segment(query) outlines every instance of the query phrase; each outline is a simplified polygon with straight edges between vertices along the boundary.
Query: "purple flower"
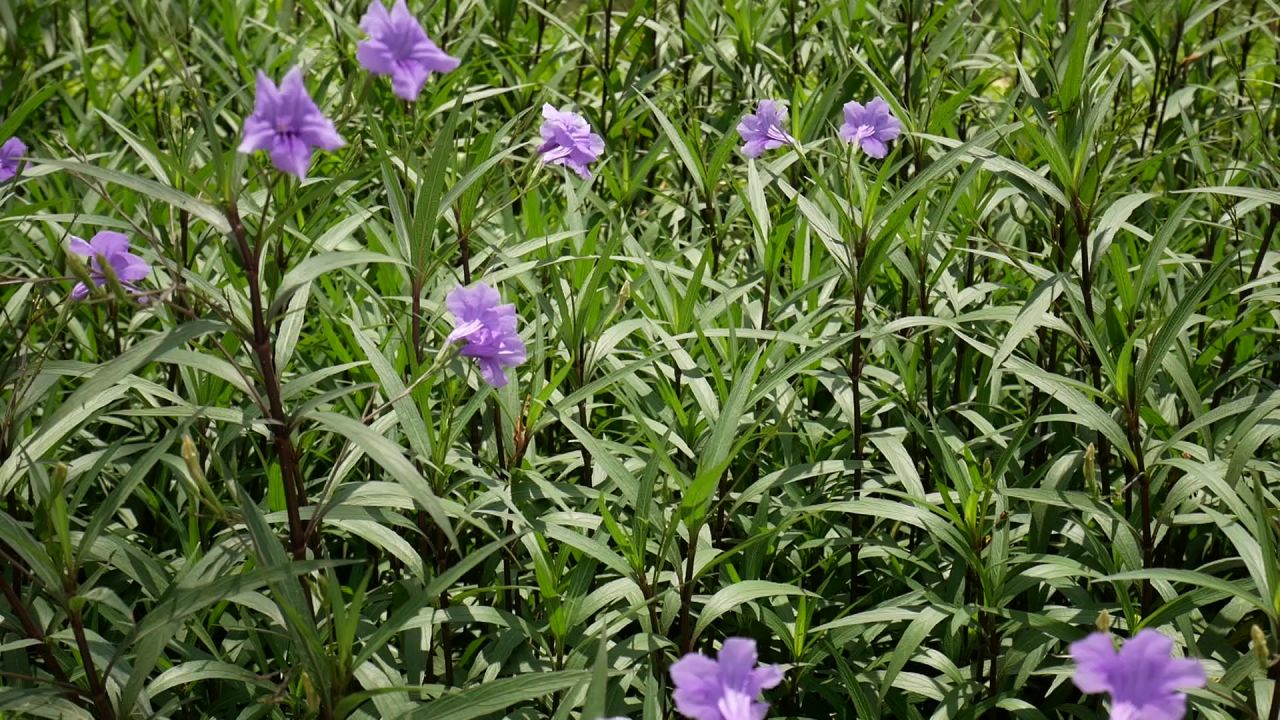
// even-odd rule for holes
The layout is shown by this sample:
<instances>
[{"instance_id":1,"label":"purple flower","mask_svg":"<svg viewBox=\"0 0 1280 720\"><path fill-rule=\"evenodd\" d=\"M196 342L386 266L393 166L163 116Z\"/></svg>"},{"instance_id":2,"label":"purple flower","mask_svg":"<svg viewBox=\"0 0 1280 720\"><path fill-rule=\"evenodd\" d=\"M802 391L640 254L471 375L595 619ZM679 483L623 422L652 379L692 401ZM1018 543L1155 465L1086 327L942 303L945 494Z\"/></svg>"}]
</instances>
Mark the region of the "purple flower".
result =
<instances>
[{"instance_id":1,"label":"purple flower","mask_svg":"<svg viewBox=\"0 0 1280 720\"><path fill-rule=\"evenodd\" d=\"M394 94L407 101L416 100L431 72L442 73L454 70L460 63L459 59L448 55L429 39L421 24L410 13L404 0L398 0L389 14L380 0L374 0L361 21L360 27L371 38L357 44L357 58L362 66L375 75L391 75Z\"/></svg>"},{"instance_id":2,"label":"purple flower","mask_svg":"<svg viewBox=\"0 0 1280 720\"><path fill-rule=\"evenodd\" d=\"M1155 630L1144 629L1125 643L1117 653L1110 633L1094 633L1070 646L1071 655L1077 666L1073 681L1080 690L1089 694L1107 692L1112 696L1110 720L1181 720L1185 715L1186 697L1180 690L1203 687L1207 681L1203 666L1197 660L1172 657L1173 641Z\"/></svg>"},{"instance_id":3,"label":"purple flower","mask_svg":"<svg viewBox=\"0 0 1280 720\"><path fill-rule=\"evenodd\" d=\"M0 146L0 182L6 181L14 177L19 172L19 158L26 154L28 148L18 137L11 137Z\"/></svg>"},{"instance_id":4,"label":"purple flower","mask_svg":"<svg viewBox=\"0 0 1280 720\"><path fill-rule=\"evenodd\" d=\"M588 164L597 160L604 150L603 138L591 131L591 127L581 115L570 111L561 111L548 104L543 104L544 121L539 131L544 142L538 149L544 163L567 166L586 179L593 177Z\"/></svg>"},{"instance_id":5,"label":"purple flower","mask_svg":"<svg viewBox=\"0 0 1280 720\"><path fill-rule=\"evenodd\" d=\"M787 117L787 108L774 100L760 100L755 115L746 115L737 126L737 130L744 142L743 153L750 158L759 157L765 150L778 148L788 144L795 144L795 139L781 128Z\"/></svg>"},{"instance_id":6,"label":"purple flower","mask_svg":"<svg viewBox=\"0 0 1280 720\"><path fill-rule=\"evenodd\" d=\"M268 151L273 163L279 170L304 178L311 161L313 149L336 150L345 144L330 120L323 115L306 90L300 68L294 67L285 76L279 89L262 70L257 73L255 112L246 119L240 153L250 153L260 150Z\"/></svg>"},{"instance_id":7,"label":"purple flower","mask_svg":"<svg viewBox=\"0 0 1280 720\"><path fill-rule=\"evenodd\" d=\"M97 233L89 242L72 235L68 246L70 251L86 259L89 273L95 285L101 287L108 281L104 267L109 266L112 272L123 287L135 294L142 292L133 284L150 274L150 266L140 257L131 253L127 236L119 232L104 231ZM89 295L89 289L82 281L73 288L70 298L80 301Z\"/></svg>"},{"instance_id":8,"label":"purple flower","mask_svg":"<svg viewBox=\"0 0 1280 720\"><path fill-rule=\"evenodd\" d=\"M769 707L759 699L762 690L778 686L783 676L782 671L775 666L758 666L755 640L743 638L729 638L724 643L715 661L698 653L688 654L671 666L670 673L675 686L674 695L677 710L685 716L694 720L763 720Z\"/></svg>"},{"instance_id":9,"label":"purple flower","mask_svg":"<svg viewBox=\"0 0 1280 720\"><path fill-rule=\"evenodd\" d=\"M451 291L446 299L446 306L455 319L454 329L447 338L448 343L466 341L460 352L463 356L474 358L479 364L482 376L492 387L502 387L508 383L503 370L523 363L526 358L526 348L516 331L516 312L514 304L500 304L500 297L497 291L484 283L478 283L470 288L460 286Z\"/></svg>"},{"instance_id":10,"label":"purple flower","mask_svg":"<svg viewBox=\"0 0 1280 720\"><path fill-rule=\"evenodd\" d=\"M849 143L858 144L866 154L877 159L884 157L888 151L887 144L900 136L902 126L899 120L893 116L888 105L881 97L877 96L865 106L855 101L843 105L844 121L839 131L839 137Z\"/></svg>"}]
</instances>

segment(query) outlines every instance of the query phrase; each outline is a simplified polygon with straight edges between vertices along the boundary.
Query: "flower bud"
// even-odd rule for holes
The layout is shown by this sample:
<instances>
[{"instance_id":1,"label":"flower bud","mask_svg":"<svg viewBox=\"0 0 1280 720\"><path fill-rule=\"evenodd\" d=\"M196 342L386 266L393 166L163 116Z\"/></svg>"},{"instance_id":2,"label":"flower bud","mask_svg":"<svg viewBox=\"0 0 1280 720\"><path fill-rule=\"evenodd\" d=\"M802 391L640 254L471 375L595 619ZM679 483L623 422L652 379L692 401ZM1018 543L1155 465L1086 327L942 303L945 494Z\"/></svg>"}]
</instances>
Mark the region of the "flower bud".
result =
<instances>
[{"instance_id":1,"label":"flower bud","mask_svg":"<svg viewBox=\"0 0 1280 720\"><path fill-rule=\"evenodd\" d=\"M204 474L200 466L200 461L197 448L189 435L183 435L181 453L189 473L196 483L198 487L204 487L206 480Z\"/></svg>"},{"instance_id":2,"label":"flower bud","mask_svg":"<svg viewBox=\"0 0 1280 720\"><path fill-rule=\"evenodd\" d=\"M1096 499L1099 495L1096 479L1096 456L1097 452L1094 444L1090 442L1085 451L1083 468L1085 480L1086 488L1090 495Z\"/></svg>"},{"instance_id":3,"label":"flower bud","mask_svg":"<svg viewBox=\"0 0 1280 720\"><path fill-rule=\"evenodd\" d=\"M1112 625L1112 618L1108 611L1104 609L1097 617L1096 624L1097 629L1102 632L1110 632Z\"/></svg>"},{"instance_id":4,"label":"flower bud","mask_svg":"<svg viewBox=\"0 0 1280 720\"><path fill-rule=\"evenodd\" d=\"M1270 663L1270 648L1265 633L1258 625L1254 624L1251 628L1251 632L1252 648L1255 656L1260 666L1264 671L1268 670Z\"/></svg>"}]
</instances>

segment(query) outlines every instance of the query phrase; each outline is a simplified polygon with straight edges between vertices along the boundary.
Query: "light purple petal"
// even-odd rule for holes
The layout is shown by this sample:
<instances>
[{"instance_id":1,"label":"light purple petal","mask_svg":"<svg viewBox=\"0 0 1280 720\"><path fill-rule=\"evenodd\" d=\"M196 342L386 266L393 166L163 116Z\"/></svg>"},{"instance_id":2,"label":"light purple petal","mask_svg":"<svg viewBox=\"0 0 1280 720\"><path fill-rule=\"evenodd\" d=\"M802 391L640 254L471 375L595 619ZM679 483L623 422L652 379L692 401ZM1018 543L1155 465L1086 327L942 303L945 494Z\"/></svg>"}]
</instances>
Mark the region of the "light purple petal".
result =
<instances>
[{"instance_id":1,"label":"light purple petal","mask_svg":"<svg viewBox=\"0 0 1280 720\"><path fill-rule=\"evenodd\" d=\"M394 5L390 15L392 23L416 23L417 22L410 12L407 6L406 0L397 0Z\"/></svg>"},{"instance_id":2,"label":"light purple petal","mask_svg":"<svg viewBox=\"0 0 1280 720\"><path fill-rule=\"evenodd\" d=\"M373 0L360 23L360 29L371 36L378 36L385 32L390 22L390 17L382 1L383 0Z\"/></svg>"},{"instance_id":3,"label":"light purple petal","mask_svg":"<svg viewBox=\"0 0 1280 720\"><path fill-rule=\"evenodd\" d=\"M760 690L773 688L780 684L784 676L782 669L775 665L766 665L755 669L752 673L752 682L754 686Z\"/></svg>"},{"instance_id":4,"label":"light purple petal","mask_svg":"<svg viewBox=\"0 0 1280 720\"><path fill-rule=\"evenodd\" d=\"M276 133L275 127L268 121L264 120L256 115L252 115L245 120L242 142L237 151L246 154L261 150L269 150L272 146Z\"/></svg>"},{"instance_id":5,"label":"light purple petal","mask_svg":"<svg viewBox=\"0 0 1280 720\"><path fill-rule=\"evenodd\" d=\"M417 99L430 73L428 69L416 61L402 61L395 64L395 68L391 72L393 92L402 99L412 101Z\"/></svg>"},{"instance_id":6,"label":"light purple petal","mask_svg":"<svg viewBox=\"0 0 1280 720\"><path fill-rule=\"evenodd\" d=\"M79 301L85 299L89 293L89 289L83 282L79 282L74 286L70 296L72 300Z\"/></svg>"},{"instance_id":7,"label":"light purple petal","mask_svg":"<svg viewBox=\"0 0 1280 720\"><path fill-rule=\"evenodd\" d=\"M90 243L94 254L104 256L109 258L114 255L128 252L129 248L128 236L115 231L102 231L95 234Z\"/></svg>"},{"instance_id":8,"label":"light purple petal","mask_svg":"<svg viewBox=\"0 0 1280 720\"><path fill-rule=\"evenodd\" d=\"M735 690L727 689L717 703L717 709L724 720L757 720L756 702L748 694Z\"/></svg>"},{"instance_id":9,"label":"light purple petal","mask_svg":"<svg viewBox=\"0 0 1280 720\"><path fill-rule=\"evenodd\" d=\"M20 169L20 157L27 153L27 147L18 137L11 137L0 146L0 182L6 181L17 175Z\"/></svg>"},{"instance_id":10,"label":"light purple petal","mask_svg":"<svg viewBox=\"0 0 1280 720\"><path fill-rule=\"evenodd\" d=\"M4 142L0 147L0 158L11 159L17 158L26 154L28 149L24 142L16 137L11 137Z\"/></svg>"},{"instance_id":11,"label":"light purple petal","mask_svg":"<svg viewBox=\"0 0 1280 720\"><path fill-rule=\"evenodd\" d=\"M721 686L718 676L719 665L709 658L698 654L688 654L671 666L670 673L675 689L673 694L677 710L683 715L694 720L722 720L717 705L721 696Z\"/></svg>"},{"instance_id":12,"label":"light purple petal","mask_svg":"<svg viewBox=\"0 0 1280 720\"><path fill-rule=\"evenodd\" d=\"M901 134L902 128L901 122L895 116L889 116L882 121L876 132L877 137L883 141L887 142L895 139Z\"/></svg>"},{"instance_id":13,"label":"light purple petal","mask_svg":"<svg viewBox=\"0 0 1280 720\"><path fill-rule=\"evenodd\" d=\"M747 690L751 684L751 673L757 661L756 641L745 638L729 638L724 643L719 652L717 657L719 665L721 681L727 686L738 689Z\"/></svg>"},{"instance_id":14,"label":"light purple petal","mask_svg":"<svg viewBox=\"0 0 1280 720\"><path fill-rule=\"evenodd\" d=\"M332 122L317 112L306 119L297 132L304 142L313 147L317 147L329 151L337 150L345 145L345 141L337 132Z\"/></svg>"},{"instance_id":15,"label":"light purple petal","mask_svg":"<svg viewBox=\"0 0 1280 720\"><path fill-rule=\"evenodd\" d=\"M140 257L131 253L122 253L110 257L111 265L118 278L123 282L135 282L143 279L150 274L150 266Z\"/></svg>"},{"instance_id":16,"label":"light purple petal","mask_svg":"<svg viewBox=\"0 0 1280 720\"><path fill-rule=\"evenodd\" d=\"M273 113L280 99L280 91L270 77L262 70L257 70L255 76L255 111L267 114Z\"/></svg>"},{"instance_id":17,"label":"light purple petal","mask_svg":"<svg viewBox=\"0 0 1280 720\"><path fill-rule=\"evenodd\" d=\"M1172 657L1174 646L1173 640L1155 630L1145 629L1126 642L1119 653L1120 659L1126 665L1140 665L1158 672L1160 682L1158 690L1167 693L1177 690L1204 687L1206 680L1206 675L1203 667L1198 661Z\"/></svg>"},{"instance_id":18,"label":"light purple petal","mask_svg":"<svg viewBox=\"0 0 1280 720\"><path fill-rule=\"evenodd\" d=\"M1207 677L1204 667L1198 660L1185 658L1173 658L1168 661L1167 671L1163 678L1163 685L1164 689L1172 691L1202 688L1206 685Z\"/></svg>"},{"instance_id":19,"label":"light purple petal","mask_svg":"<svg viewBox=\"0 0 1280 720\"><path fill-rule=\"evenodd\" d=\"M452 344L462 340L466 340L481 331L484 327L482 322L478 319L459 324L447 337L446 344Z\"/></svg>"},{"instance_id":20,"label":"light purple petal","mask_svg":"<svg viewBox=\"0 0 1280 720\"><path fill-rule=\"evenodd\" d=\"M878 139L874 137L866 137L861 140L860 145L862 149L868 156L879 159L884 158L887 154L888 150L886 145Z\"/></svg>"},{"instance_id":21,"label":"light purple petal","mask_svg":"<svg viewBox=\"0 0 1280 720\"><path fill-rule=\"evenodd\" d=\"M1091 694L1110 691L1111 686L1108 674L1118 658L1111 635L1106 633L1092 633L1087 637L1071 644L1070 653L1076 665L1076 670L1072 680L1082 692Z\"/></svg>"},{"instance_id":22,"label":"light purple petal","mask_svg":"<svg viewBox=\"0 0 1280 720\"><path fill-rule=\"evenodd\" d=\"M866 110L874 116L884 117L891 114L891 108L882 97L876 96L866 105Z\"/></svg>"},{"instance_id":23,"label":"light purple petal","mask_svg":"<svg viewBox=\"0 0 1280 720\"><path fill-rule=\"evenodd\" d=\"M396 65L394 56L388 47L380 41L375 39L362 41L357 44L357 59L361 66L373 74L382 75L388 75L394 72ZM374 5L380 7L380 3L376 0Z\"/></svg>"},{"instance_id":24,"label":"light purple petal","mask_svg":"<svg viewBox=\"0 0 1280 720\"><path fill-rule=\"evenodd\" d=\"M585 162L569 159L564 164L574 170L576 174L577 174L584 179L590 180L594 177L588 165Z\"/></svg>"},{"instance_id":25,"label":"light purple petal","mask_svg":"<svg viewBox=\"0 0 1280 720\"><path fill-rule=\"evenodd\" d=\"M449 55L441 50L430 40L417 44L412 58L422 64L428 71L438 73L448 73L460 66L460 58Z\"/></svg>"},{"instance_id":26,"label":"light purple petal","mask_svg":"<svg viewBox=\"0 0 1280 720\"><path fill-rule=\"evenodd\" d=\"M857 125L864 124L863 119L867 109L860 103L856 101L851 101L842 106L846 124Z\"/></svg>"},{"instance_id":27,"label":"light purple petal","mask_svg":"<svg viewBox=\"0 0 1280 720\"><path fill-rule=\"evenodd\" d=\"M477 362L480 368L482 376L488 384L495 388L500 388L505 386L508 382L502 365L497 359L486 357L477 358Z\"/></svg>"},{"instance_id":28,"label":"light purple petal","mask_svg":"<svg viewBox=\"0 0 1280 720\"><path fill-rule=\"evenodd\" d=\"M304 80L301 67L296 65L287 71L279 86L279 98L282 104L295 103L304 98L309 99Z\"/></svg>"},{"instance_id":29,"label":"light purple petal","mask_svg":"<svg viewBox=\"0 0 1280 720\"><path fill-rule=\"evenodd\" d=\"M278 135L274 141L270 153L272 162L279 170L296 176L305 179L312 155L312 151L300 137L289 135Z\"/></svg>"},{"instance_id":30,"label":"light purple petal","mask_svg":"<svg viewBox=\"0 0 1280 720\"><path fill-rule=\"evenodd\" d=\"M95 252L92 246L87 242L81 238L76 236L69 236L68 245L68 249L72 252L83 257L89 258L94 256Z\"/></svg>"},{"instance_id":31,"label":"light purple petal","mask_svg":"<svg viewBox=\"0 0 1280 720\"><path fill-rule=\"evenodd\" d=\"M446 301L446 306L459 323L467 323L481 319L486 313L500 302L500 297L497 291L484 283L478 283L469 288L460 285L448 294Z\"/></svg>"}]
</instances>

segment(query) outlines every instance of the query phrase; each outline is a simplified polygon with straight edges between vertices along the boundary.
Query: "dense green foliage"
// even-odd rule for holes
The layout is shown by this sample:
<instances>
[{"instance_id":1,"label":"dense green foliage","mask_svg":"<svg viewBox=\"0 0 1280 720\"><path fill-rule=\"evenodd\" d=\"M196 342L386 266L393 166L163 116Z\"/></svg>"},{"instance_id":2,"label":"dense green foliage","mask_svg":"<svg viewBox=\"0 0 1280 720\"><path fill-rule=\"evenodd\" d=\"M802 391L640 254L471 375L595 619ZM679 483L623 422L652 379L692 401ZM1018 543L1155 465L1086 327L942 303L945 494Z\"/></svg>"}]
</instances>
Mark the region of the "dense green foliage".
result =
<instances>
[{"instance_id":1,"label":"dense green foliage","mask_svg":"<svg viewBox=\"0 0 1280 720\"><path fill-rule=\"evenodd\" d=\"M410 4L461 68L429 80L422 100L409 106L354 61L364 0L8 0L0 3L0 139L21 135L33 158L0 199L0 717L117 718L673 718L666 669L682 653L745 635L787 676L767 697L777 718L1105 718L1103 704L1072 686L1064 647L1108 619L1119 635L1157 627L1208 667L1209 687L1190 694L1193 718L1276 720L1280 623L1280 278L1272 245L1280 215L1275 139L1280 132L1280 2L1265 0L445 0ZM305 184L236 149L258 68L277 79L295 63L348 146L319 155ZM484 279L517 305L530 360L497 392L449 345L443 298L456 284ZM114 287L74 304L66 241L108 228L126 232L153 267L144 305ZM607 142L593 182L536 161L542 103L580 110ZM878 162L835 138L842 103L886 97L908 130ZM734 126L762 98L784 99L800 147L745 160ZM250 273L240 247L264 247Z\"/></svg>"}]
</instances>

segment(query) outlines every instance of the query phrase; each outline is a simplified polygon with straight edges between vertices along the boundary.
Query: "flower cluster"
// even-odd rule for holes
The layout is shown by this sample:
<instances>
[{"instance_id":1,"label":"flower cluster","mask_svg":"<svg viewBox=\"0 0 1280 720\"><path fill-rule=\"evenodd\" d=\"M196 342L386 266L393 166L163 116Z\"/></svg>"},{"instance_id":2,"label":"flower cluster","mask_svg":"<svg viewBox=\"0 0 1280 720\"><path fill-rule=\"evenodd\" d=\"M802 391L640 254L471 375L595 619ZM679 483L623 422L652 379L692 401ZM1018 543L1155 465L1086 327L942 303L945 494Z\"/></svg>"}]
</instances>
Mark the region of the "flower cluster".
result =
<instances>
[{"instance_id":1,"label":"flower cluster","mask_svg":"<svg viewBox=\"0 0 1280 720\"><path fill-rule=\"evenodd\" d=\"M1206 677L1203 666L1196 660L1172 657L1173 641L1155 630L1143 629L1118 650L1110 633L1098 632L1072 644L1069 651L1077 666L1072 680L1084 693L1108 693L1111 697L1110 720L1182 720L1186 711L1186 690L1205 687ZM763 691L777 686L783 678L783 671L775 665L758 666L755 640L729 637L724 643L715 659L696 653L686 655L670 667L676 711L690 720L764 720L769 706L760 698Z\"/></svg>"},{"instance_id":2,"label":"flower cluster","mask_svg":"<svg viewBox=\"0 0 1280 720\"><path fill-rule=\"evenodd\" d=\"M278 86L264 71L257 71L254 109L245 119L238 151L247 154L265 151L277 170L305 180L317 150L336 151L346 142L309 93L300 66L288 70ZM393 94L406 101L416 101L430 76L455 70L461 61L435 45L404 0L396 0L389 11L382 0L372 0L359 25L367 37L356 44L356 59L372 75L390 77ZM501 303L497 290L482 282L469 288L459 286L448 295L446 304L455 321L447 343L462 343L460 355L476 360L482 377L494 388L507 384L505 371L526 361L526 349L517 332L515 305ZM545 103L537 152L542 164L563 166L587 181L593 178L591 167L604 154L605 142L581 114ZM136 284L147 276L151 266L130 251L127 237L116 232L101 232L89 242L74 237L68 248L87 260L91 280L100 287L113 275L129 292L140 293ZM879 96L865 106L853 101L845 106L841 138L855 144L872 157L885 157L887 146L901 131L901 125ZM755 114L744 117L736 129L744 142L743 154L754 159L769 150L799 143L784 128L788 108L774 100L760 100ZM28 148L20 139L10 138L0 148L0 182L14 177ZM745 685L735 690L727 708L745 708L749 716L762 706L754 698L773 676L762 670L760 685ZM693 683L698 671L682 671L684 708L696 708L707 699L708 686ZM728 666L754 654L754 644L748 648L743 641L726 644ZM81 282L72 290L72 299L84 299L90 288ZM688 658L683 669L703 667L696 658ZM738 717L737 710L723 710L724 717Z\"/></svg>"},{"instance_id":3,"label":"flower cluster","mask_svg":"<svg viewBox=\"0 0 1280 720\"><path fill-rule=\"evenodd\" d=\"M902 124L893 114L887 102L878 96L865 105L855 101L847 102L843 108L843 122L839 130L839 137L846 142L858 147L869 156L878 159L884 158L888 152L888 145L901 134ZM743 141L743 154L750 158L759 157L765 151L799 143L783 127L787 117L787 108L775 100L760 100L755 114L746 115L738 125L737 130Z\"/></svg>"}]
</instances>

